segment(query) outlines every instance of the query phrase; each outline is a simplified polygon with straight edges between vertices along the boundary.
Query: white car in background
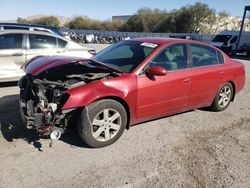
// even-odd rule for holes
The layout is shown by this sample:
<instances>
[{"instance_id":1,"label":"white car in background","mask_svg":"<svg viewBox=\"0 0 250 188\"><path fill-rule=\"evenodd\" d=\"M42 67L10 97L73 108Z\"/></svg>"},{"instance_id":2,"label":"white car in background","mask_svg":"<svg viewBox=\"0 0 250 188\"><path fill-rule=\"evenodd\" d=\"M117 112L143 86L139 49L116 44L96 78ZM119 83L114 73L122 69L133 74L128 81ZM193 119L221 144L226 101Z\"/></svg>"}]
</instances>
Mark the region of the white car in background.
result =
<instances>
[{"instance_id":1,"label":"white car in background","mask_svg":"<svg viewBox=\"0 0 250 188\"><path fill-rule=\"evenodd\" d=\"M235 52L236 52L237 45L239 33L239 31L230 31L226 30L219 33L213 38L211 43L210 44L220 49L226 53L227 54L232 54ZM249 57L250 55L250 32L243 31L241 35L237 52L242 53L246 53Z\"/></svg>"},{"instance_id":2,"label":"white car in background","mask_svg":"<svg viewBox=\"0 0 250 188\"><path fill-rule=\"evenodd\" d=\"M19 30L5 30L0 32L0 82L12 81L16 81L24 75L24 72L20 68L25 62L32 58L36 56L51 55L58 55L73 56L85 58L90 58L95 54L95 50L82 46L70 40L63 37L46 32L39 31Z\"/></svg>"}]
</instances>

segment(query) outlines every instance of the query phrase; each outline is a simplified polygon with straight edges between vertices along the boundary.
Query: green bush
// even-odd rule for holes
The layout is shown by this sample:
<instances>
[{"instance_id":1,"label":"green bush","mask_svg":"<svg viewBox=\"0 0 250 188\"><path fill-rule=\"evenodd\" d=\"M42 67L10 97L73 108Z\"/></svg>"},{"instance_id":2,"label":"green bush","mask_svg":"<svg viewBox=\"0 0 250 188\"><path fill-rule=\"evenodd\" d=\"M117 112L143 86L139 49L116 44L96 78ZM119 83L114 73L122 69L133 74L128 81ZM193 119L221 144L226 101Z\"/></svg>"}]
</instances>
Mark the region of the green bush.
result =
<instances>
[{"instance_id":1,"label":"green bush","mask_svg":"<svg viewBox=\"0 0 250 188\"><path fill-rule=\"evenodd\" d=\"M198 2L193 5L187 5L180 8L180 9L169 11L157 9L152 9L145 7L140 9L126 21L112 21L108 20L102 21L86 17L79 16L75 17L69 22L64 26L71 29L79 29L100 30L117 31L140 32L147 32L178 33L200 33L204 34L217 32L218 28L212 27L222 19L229 15L225 12L220 12L216 17L216 11L208 6L207 4ZM60 23L56 17L52 16L48 16L37 19L30 20L19 18L16 20L20 23L30 23L41 24L51 26L59 27Z\"/></svg>"}]
</instances>

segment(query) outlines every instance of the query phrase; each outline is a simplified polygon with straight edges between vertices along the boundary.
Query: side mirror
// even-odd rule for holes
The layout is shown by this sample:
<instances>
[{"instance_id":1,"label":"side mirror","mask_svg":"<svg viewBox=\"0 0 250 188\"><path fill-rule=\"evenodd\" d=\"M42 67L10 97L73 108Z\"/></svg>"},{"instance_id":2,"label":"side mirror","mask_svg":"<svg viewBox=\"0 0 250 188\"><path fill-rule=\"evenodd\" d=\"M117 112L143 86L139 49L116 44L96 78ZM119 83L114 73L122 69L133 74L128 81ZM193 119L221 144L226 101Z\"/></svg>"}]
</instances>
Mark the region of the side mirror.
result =
<instances>
[{"instance_id":1,"label":"side mirror","mask_svg":"<svg viewBox=\"0 0 250 188\"><path fill-rule=\"evenodd\" d=\"M167 70L164 68L160 66L154 66L152 67L151 67L147 69L146 68L146 72L145 70L146 74L153 76L165 76L167 74Z\"/></svg>"}]
</instances>

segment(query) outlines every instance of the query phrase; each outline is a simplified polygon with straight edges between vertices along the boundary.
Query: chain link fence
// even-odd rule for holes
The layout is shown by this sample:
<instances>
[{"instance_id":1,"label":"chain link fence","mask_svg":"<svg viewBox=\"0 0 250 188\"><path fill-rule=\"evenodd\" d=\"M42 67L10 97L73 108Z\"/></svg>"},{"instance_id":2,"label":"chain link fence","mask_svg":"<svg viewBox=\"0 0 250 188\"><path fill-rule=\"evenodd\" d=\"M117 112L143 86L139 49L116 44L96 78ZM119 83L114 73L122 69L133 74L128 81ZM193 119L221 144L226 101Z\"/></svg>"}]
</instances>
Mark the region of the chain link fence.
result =
<instances>
[{"instance_id":1,"label":"chain link fence","mask_svg":"<svg viewBox=\"0 0 250 188\"><path fill-rule=\"evenodd\" d=\"M106 37L124 37L124 38L128 37L132 38L149 37L164 37L183 38L188 38L194 40L196 40L208 43L211 42L211 41L215 35L208 35L210 34L204 35L200 34L186 33L155 33L137 32L127 32L109 31L92 30L76 29L61 29L62 32L72 33L81 34L87 35L90 34Z\"/></svg>"}]
</instances>

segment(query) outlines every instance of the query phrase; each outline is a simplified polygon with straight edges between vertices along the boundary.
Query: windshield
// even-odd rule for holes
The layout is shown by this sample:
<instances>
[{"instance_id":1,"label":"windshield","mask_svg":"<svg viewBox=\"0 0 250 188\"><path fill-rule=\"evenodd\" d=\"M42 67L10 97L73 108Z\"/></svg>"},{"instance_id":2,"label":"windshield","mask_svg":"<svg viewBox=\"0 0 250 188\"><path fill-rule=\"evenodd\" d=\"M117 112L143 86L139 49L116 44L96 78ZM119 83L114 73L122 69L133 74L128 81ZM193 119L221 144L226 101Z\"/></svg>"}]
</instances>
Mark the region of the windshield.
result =
<instances>
[{"instance_id":1,"label":"windshield","mask_svg":"<svg viewBox=\"0 0 250 188\"><path fill-rule=\"evenodd\" d=\"M213 42L226 42L233 36L231 35L216 35L212 41Z\"/></svg>"},{"instance_id":2,"label":"windshield","mask_svg":"<svg viewBox=\"0 0 250 188\"><path fill-rule=\"evenodd\" d=\"M113 45L112 46L105 49L92 58L94 60L102 63L115 69L120 71L121 72L128 73L133 71L140 63L158 47L158 44L150 43L135 41L124 41Z\"/></svg>"}]
</instances>

